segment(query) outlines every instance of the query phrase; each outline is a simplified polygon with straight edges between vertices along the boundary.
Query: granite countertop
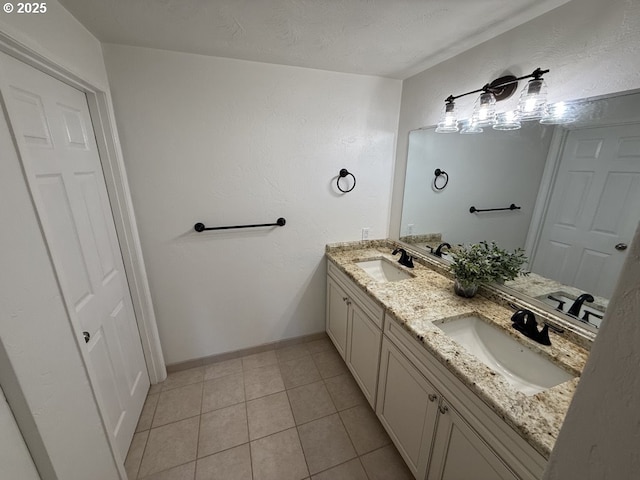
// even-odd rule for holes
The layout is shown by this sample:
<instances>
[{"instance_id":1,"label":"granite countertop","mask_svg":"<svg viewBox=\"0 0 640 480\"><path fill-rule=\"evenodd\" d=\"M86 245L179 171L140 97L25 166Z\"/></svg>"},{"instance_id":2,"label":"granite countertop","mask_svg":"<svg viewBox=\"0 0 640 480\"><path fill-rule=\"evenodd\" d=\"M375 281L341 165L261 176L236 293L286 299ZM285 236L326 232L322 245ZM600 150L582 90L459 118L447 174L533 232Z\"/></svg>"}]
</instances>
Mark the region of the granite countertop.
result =
<instances>
[{"instance_id":1,"label":"granite countertop","mask_svg":"<svg viewBox=\"0 0 640 480\"><path fill-rule=\"evenodd\" d=\"M394 245L392 241L380 240L328 245L325 256L358 285L396 321L493 410L502 418L545 458L549 457L577 385L579 376L589 355L587 350L550 331L552 346L546 347L534 342L515 331L511 326L510 319L513 311L480 295L468 300L453 293L453 280L417 260L414 269L405 269L414 274L413 278L395 282L378 283L357 266L355 262L383 257L393 261L398 259L390 254ZM510 335L533 350L539 352L575 376L576 378L529 397L519 391L444 334L433 322L437 320L470 315L478 315L500 327Z\"/></svg>"}]
</instances>

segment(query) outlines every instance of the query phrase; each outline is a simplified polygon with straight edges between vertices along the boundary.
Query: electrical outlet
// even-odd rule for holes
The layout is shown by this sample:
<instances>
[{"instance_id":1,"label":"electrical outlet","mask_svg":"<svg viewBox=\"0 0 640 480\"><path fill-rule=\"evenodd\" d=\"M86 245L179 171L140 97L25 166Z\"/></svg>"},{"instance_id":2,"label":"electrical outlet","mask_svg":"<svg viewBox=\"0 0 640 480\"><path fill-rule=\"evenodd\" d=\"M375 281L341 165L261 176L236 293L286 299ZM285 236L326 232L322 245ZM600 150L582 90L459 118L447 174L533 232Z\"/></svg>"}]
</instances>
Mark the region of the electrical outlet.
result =
<instances>
[{"instance_id":1,"label":"electrical outlet","mask_svg":"<svg viewBox=\"0 0 640 480\"><path fill-rule=\"evenodd\" d=\"M413 234L413 230L414 224L408 224L407 227L407 234L408 236L412 236Z\"/></svg>"},{"instance_id":2,"label":"electrical outlet","mask_svg":"<svg viewBox=\"0 0 640 480\"><path fill-rule=\"evenodd\" d=\"M363 227L362 230L362 240L368 240L369 238L369 232L370 228L368 227Z\"/></svg>"}]
</instances>

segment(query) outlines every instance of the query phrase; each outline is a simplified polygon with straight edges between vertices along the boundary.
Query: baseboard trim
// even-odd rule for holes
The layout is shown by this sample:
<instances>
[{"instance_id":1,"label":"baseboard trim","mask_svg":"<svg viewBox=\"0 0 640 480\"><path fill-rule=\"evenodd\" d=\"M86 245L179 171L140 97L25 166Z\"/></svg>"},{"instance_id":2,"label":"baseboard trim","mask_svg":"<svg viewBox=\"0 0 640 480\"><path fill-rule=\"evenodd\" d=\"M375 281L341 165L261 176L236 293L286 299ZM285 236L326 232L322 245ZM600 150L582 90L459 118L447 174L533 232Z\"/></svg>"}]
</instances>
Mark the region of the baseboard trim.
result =
<instances>
[{"instance_id":1,"label":"baseboard trim","mask_svg":"<svg viewBox=\"0 0 640 480\"><path fill-rule=\"evenodd\" d=\"M211 364L218 362L232 359L276 349L319 340L325 338L329 338L325 331L317 333L281 340L260 345L199 358L177 363L166 365L167 372L172 373Z\"/></svg>"}]
</instances>

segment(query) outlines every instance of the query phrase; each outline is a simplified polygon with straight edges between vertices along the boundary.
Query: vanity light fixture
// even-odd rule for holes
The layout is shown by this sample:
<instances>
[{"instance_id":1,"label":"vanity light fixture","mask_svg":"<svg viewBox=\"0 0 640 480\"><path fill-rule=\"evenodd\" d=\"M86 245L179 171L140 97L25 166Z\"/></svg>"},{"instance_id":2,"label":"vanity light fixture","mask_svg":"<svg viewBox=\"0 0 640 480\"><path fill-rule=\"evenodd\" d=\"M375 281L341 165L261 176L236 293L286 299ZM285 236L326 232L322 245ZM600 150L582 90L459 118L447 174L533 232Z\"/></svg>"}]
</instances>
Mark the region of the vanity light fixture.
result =
<instances>
[{"instance_id":1,"label":"vanity light fixture","mask_svg":"<svg viewBox=\"0 0 640 480\"><path fill-rule=\"evenodd\" d=\"M519 117L518 112L514 110L502 112L497 114L496 118L496 122L493 124L492 128L496 130L501 130L505 131L510 130L516 130L521 128L521 123Z\"/></svg>"},{"instance_id":2,"label":"vanity light fixture","mask_svg":"<svg viewBox=\"0 0 640 480\"><path fill-rule=\"evenodd\" d=\"M528 81L521 93L518 105L518 111L521 120L536 120L542 118L546 106L547 90L546 84L542 76L545 72L538 68L531 74L535 77Z\"/></svg>"},{"instance_id":3,"label":"vanity light fixture","mask_svg":"<svg viewBox=\"0 0 640 480\"><path fill-rule=\"evenodd\" d=\"M521 128L521 121L546 119L541 123L564 123L564 118L559 113L548 108L546 102L547 87L542 77L550 71L537 68L530 74L519 77L508 75L498 78L478 89L458 95L450 95L445 101L445 106L440 120L435 131L439 133L452 133L459 132L464 134L481 133L484 127L490 126L496 130L513 130ZM470 119L459 122L455 110L455 99L476 93L480 94L474 105L473 112ZM518 82L526 79L530 79L522 90L517 109L512 111L496 113L496 103L511 97L517 88Z\"/></svg>"},{"instance_id":4,"label":"vanity light fixture","mask_svg":"<svg viewBox=\"0 0 640 480\"><path fill-rule=\"evenodd\" d=\"M566 103L561 101L554 104L547 104L545 111L540 121L541 124L561 124L573 122L576 118L575 107Z\"/></svg>"},{"instance_id":5,"label":"vanity light fixture","mask_svg":"<svg viewBox=\"0 0 640 480\"><path fill-rule=\"evenodd\" d=\"M475 102L474 109L472 115L471 123L476 125L479 127L490 126L495 123L496 111L496 98L493 92L489 91L483 91Z\"/></svg>"},{"instance_id":6,"label":"vanity light fixture","mask_svg":"<svg viewBox=\"0 0 640 480\"><path fill-rule=\"evenodd\" d=\"M459 131L457 117L456 115L454 99L451 96L446 99L445 104L442 115L440 121L437 126L436 131L438 133L454 133Z\"/></svg>"},{"instance_id":7,"label":"vanity light fixture","mask_svg":"<svg viewBox=\"0 0 640 480\"><path fill-rule=\"evenodd\" d=\"M460 122L462 126L460 130L460 134L477 134L483 132L483 128L477 125L473 118L468 120L464 120Z\"/></svg>"}]
</instances>

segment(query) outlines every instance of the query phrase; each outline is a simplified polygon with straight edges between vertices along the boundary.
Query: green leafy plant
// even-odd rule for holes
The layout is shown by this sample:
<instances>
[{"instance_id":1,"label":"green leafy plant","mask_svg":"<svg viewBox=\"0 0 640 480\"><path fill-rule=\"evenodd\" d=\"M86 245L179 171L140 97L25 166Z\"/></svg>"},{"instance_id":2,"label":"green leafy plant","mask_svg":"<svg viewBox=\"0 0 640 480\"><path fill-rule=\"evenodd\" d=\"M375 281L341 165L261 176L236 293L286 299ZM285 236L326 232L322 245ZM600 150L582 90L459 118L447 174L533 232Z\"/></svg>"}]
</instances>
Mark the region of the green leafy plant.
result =
<instances>
[{"instance_id":1,"label":"green leafy plant","mask_svg":"<svg viewBox=\"0 0 640 480\"><path fill-rule=\"evenodd\" d=\"M457 279L459 284L465 288L491 282L502 282L515 279L519 275L528 275L520 269L527 259L522 249L517 249L512 252L499 248L495 242L482 242L465 246L452 253L453 259L450 269Z\"/></svg>"}]
</instances>

